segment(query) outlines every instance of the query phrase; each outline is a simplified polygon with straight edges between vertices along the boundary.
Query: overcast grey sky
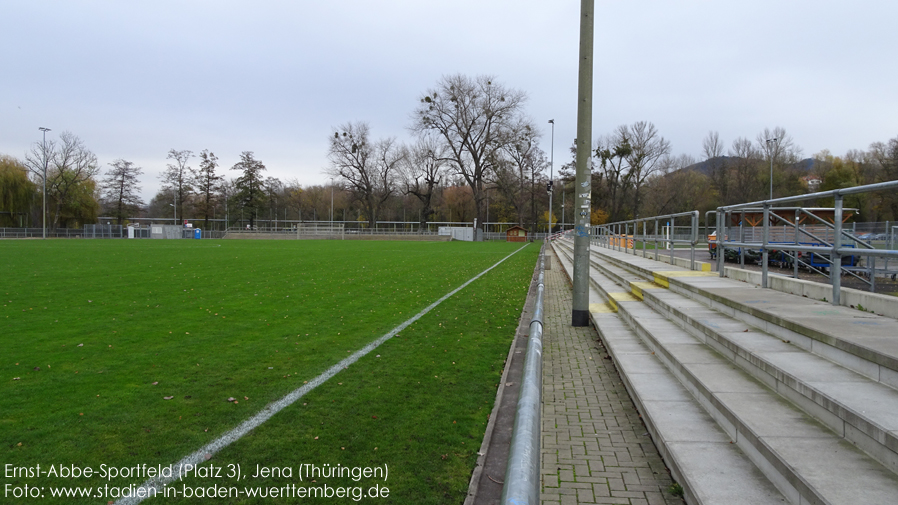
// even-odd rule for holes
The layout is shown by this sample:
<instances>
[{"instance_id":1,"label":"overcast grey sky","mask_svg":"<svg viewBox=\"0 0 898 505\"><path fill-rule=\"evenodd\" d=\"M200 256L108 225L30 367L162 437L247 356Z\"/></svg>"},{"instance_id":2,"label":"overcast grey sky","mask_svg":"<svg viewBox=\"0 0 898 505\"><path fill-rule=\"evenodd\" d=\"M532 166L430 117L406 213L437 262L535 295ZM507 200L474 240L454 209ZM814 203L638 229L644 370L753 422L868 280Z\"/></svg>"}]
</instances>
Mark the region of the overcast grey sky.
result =
<instances>
[{"instance_id":1,"label":"overcast grey sky","mask_svg":"<svg viewBox=\"0 0 898 505\"><path fill-rule=\"evenodd\" d=\"M104 170L119 157L144 167L143 194L148 202L156 192L168 149L212 150L227 171L247 149L268 166L268 175L312 185L325 182L327 140L333 128L346 121L369 121L374 137L393 136L408 142L409 115L421 95L445 74L494 75L500 83L528 93L527 113L545 128L542 148L550 152L548 119L555 118L555 167L568 160L568 147L575 136L579 18L580 3L575 1L495 0L188 1L78 1L0 0L3 27L0 31L0 152L21 158L41 138L38 126L50 127L49 140L66 130L78 135L97 156ZM596 1L594 137L639 120L652 121L676 153L700 157L702 138L715 129L727 146L737 137L753 138L766 127L784 126L807 157L825 148L838 155L898 136L897 1L750 1Z\"/></svg>"}]
</instances>

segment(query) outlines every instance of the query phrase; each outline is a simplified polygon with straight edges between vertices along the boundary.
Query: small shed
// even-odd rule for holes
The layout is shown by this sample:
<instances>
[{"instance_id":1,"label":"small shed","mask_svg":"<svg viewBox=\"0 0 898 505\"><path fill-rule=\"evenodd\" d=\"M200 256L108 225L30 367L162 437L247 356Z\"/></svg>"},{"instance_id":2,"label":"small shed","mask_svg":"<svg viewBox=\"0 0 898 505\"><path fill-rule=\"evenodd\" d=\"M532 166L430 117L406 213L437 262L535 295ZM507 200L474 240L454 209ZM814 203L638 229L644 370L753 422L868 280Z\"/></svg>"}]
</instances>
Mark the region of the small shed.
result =
<instances>
[{"instance_id":1,"label":"small shed","mask_svg":"<svg viewBox=\"0 0 898 505\"><path fill-rule=\"evenodd\" d=\"M513 226L506 231L506 242L527 242L527 230L520 226Z\"/></svg>"}]
</instances>

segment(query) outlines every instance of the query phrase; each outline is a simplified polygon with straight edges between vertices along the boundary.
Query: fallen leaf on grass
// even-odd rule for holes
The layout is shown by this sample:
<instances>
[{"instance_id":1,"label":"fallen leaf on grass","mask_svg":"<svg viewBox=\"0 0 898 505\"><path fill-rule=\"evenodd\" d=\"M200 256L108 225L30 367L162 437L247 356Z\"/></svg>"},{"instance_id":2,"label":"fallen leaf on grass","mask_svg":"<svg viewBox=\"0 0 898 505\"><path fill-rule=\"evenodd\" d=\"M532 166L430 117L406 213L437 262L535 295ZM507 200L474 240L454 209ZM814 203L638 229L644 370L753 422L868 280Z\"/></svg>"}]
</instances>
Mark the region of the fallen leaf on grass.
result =
<instances>
[{"instance_id":1,"label":"fallen leaf on grass","mask_svg":"<svg viewBox=\"0 0 898 505\"><path fill-rule=\"evenodd\" d=\"M173 396L168 396L164 397L164 400L170 400L174 398Z\"/></svg>"},{"instance_id":2,"label":"fallen leaf on grass","mask_svg":"<svg viewBox=\"0 0 898 505\"><path fill-rule=\"evenodd\" d=\"M233 402L237 400L233 397L230 397L226 400L229 402Z\"/></svg>"}]
</instances>

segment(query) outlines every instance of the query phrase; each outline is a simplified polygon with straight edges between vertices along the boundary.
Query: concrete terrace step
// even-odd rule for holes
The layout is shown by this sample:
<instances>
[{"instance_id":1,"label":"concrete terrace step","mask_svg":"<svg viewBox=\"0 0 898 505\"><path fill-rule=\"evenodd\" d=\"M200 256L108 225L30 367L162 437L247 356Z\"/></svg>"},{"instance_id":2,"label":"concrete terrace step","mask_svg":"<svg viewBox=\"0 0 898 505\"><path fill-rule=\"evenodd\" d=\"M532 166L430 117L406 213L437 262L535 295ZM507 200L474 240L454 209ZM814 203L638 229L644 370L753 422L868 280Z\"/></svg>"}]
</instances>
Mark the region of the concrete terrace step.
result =
<instances>
[{"instance_id":1,"label":"concrete terrace step","mask_svg":"<svg viewBox=\"0 0 898 505\"><path fill-rule=\"evenodd\" d=\"M898 409L898 396L894 390L758 330L645 280L646 276L598 261L602 254L594 256L591 283L604 293L636 332L761 469L795 503L809 501L817 503L854 503L860 495L865 503L893 503L898 482L889 468L895 469L893 418ZM848 438L887 465L883 466L842 438ZM786 398L825 422L835 433L791 404ZM564 255L571 255L570 243L555 243ZM649 270L655 280L657 271Z\"/></svg>"},{"instance_id":2,"label":"concrete terrace step","mask_svg":"<svg viewBox=\"0 0 898 505\"><path fill-rule=\"evenodd\" d=\"M783 504L788 500L757 468L687 390L627 325L610 305L601 300L598 289L599 283L590 288L590 307L591 317L605 346L621 373L621 377L640 413L652 438L673 476L684 488L687 504L723 504L744 505ZM560 263L570 277L572 263L569 251L555 248Z\"/></svg>"},{"instance_id":3,"label":"concrete terrace step","mask_svg":"<svg viewBox=\"0 0 898 505\"><path fill-rule=\"evenodd\" d=\"M599 255L608 262L669 288L673 292L679 293L820 355L887 385L898 388L898 320L768 289L752 288L741 282L719 277L714 273L696 272L603 248L593 247L592 252Z\"/></svg>"},{"instance_id":4,"label":"concrete terrace step","mask_svg":"<svg viewBox=\"0 0 898 505\"><path fill-rule=\"evenodd\" d=\"M827 425L837 433L860 447L894 472L898 470L898 390L877 380L876 368L867 361L857 359L837 364L817 354L804 352L813 345L782 339L770 322L764 326L765 331L752 327L731 318L696 301L667 290L646 291L640 282L631 282L630 287L651 306L694 336L728 357L733 362ZM624 285L632 273L602 262L594 261L593 265ZM800 297L796 299L801 303L810 303Z\"/></svg>"}]
</instances>

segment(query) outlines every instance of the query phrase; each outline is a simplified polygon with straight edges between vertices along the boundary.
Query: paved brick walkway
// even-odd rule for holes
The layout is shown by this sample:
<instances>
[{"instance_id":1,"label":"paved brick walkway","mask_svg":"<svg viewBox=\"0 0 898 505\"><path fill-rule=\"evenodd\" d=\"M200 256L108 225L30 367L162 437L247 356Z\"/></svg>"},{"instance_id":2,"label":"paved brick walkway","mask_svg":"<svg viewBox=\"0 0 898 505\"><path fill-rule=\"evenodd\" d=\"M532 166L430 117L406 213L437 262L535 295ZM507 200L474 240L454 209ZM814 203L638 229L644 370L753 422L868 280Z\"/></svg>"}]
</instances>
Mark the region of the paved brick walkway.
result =
<instances>
[{"instance_id":1,"label":"paved brick walkway","mask_svg":"<svg viewBox=\"0 0 898 505\"><path fill-rule=\"evenodd\" d=\"M542 414L542 505L579 504L622 504L683 505L683 501L667 492L672 481L617 373L592 328L574 328L570 326L572 295L571 285L553 254L551 269L546 271L546 295L544 299L543 409Z\"/></svg>"}]
</instances>

